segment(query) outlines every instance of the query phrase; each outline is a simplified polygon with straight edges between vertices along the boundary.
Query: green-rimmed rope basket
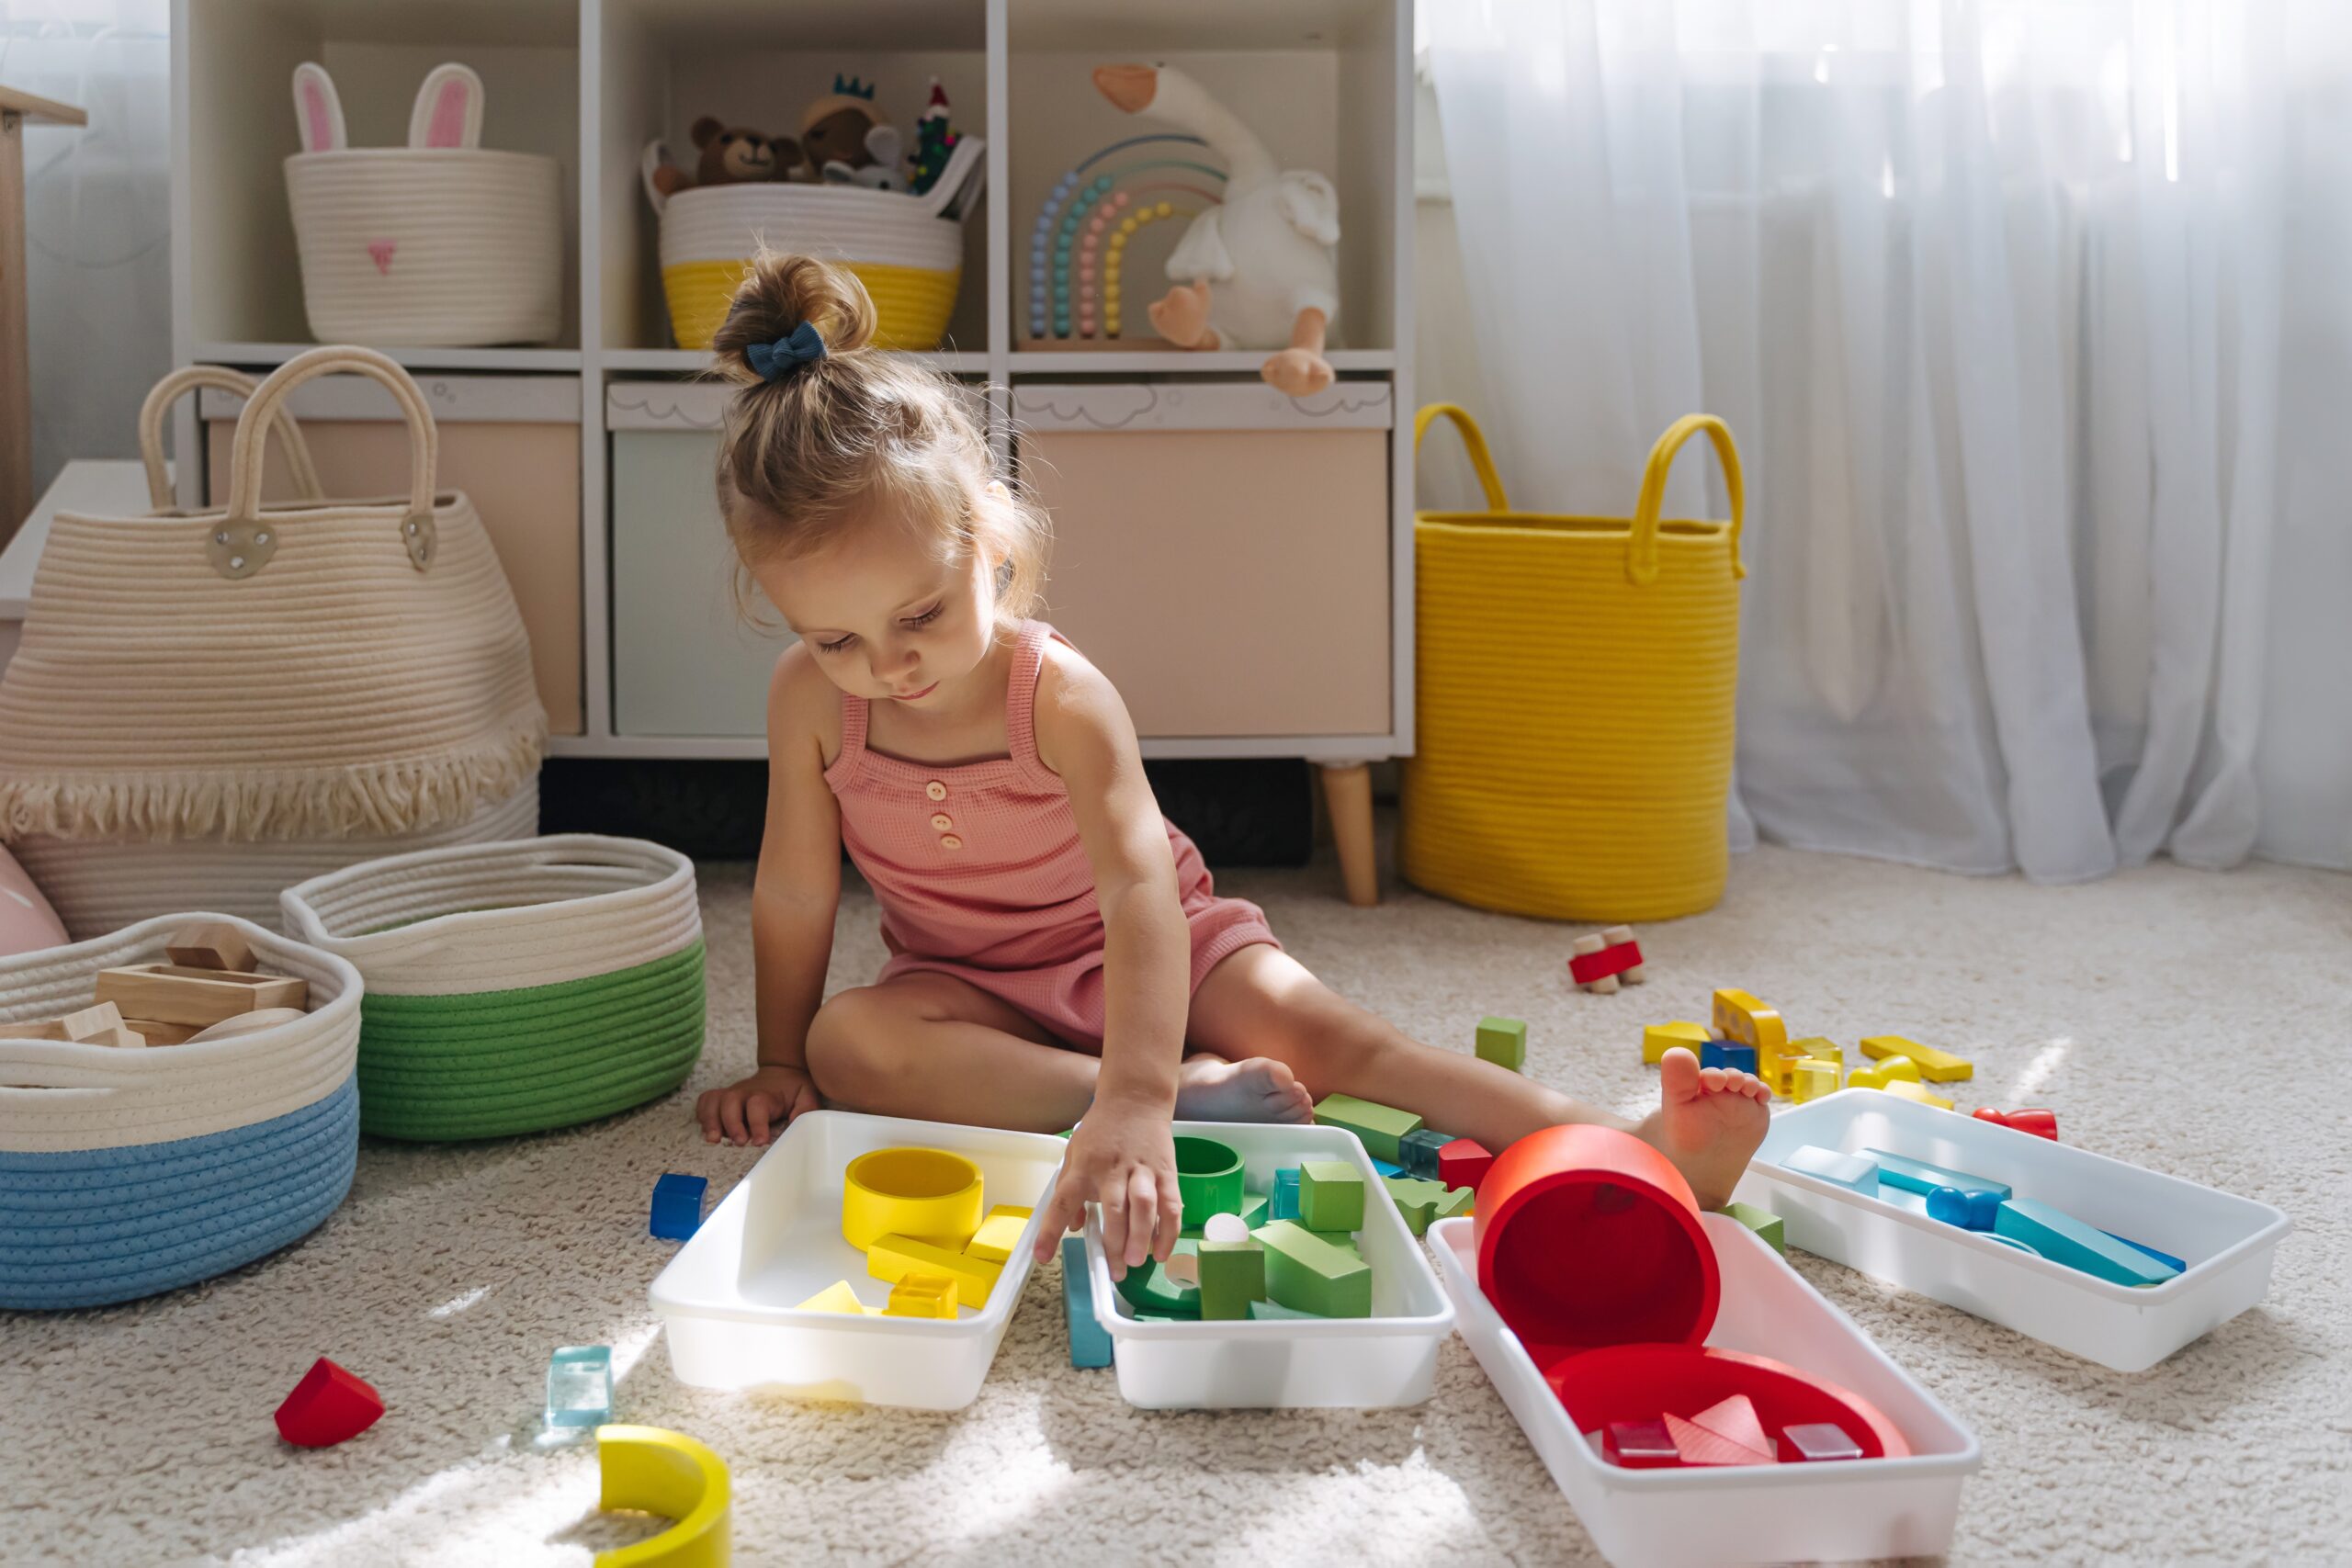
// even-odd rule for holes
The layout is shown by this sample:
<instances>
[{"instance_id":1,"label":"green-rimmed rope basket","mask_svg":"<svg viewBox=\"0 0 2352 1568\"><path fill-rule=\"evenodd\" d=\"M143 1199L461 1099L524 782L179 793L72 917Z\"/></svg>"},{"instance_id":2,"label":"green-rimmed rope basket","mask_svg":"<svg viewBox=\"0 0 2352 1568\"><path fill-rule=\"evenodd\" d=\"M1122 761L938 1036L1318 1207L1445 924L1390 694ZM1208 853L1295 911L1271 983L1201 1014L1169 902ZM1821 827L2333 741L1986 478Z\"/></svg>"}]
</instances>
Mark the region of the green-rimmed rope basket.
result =
<instances>
[{"instance_id":1,"label":"green-rimmed rope basket","mask_svg":"<svg viewBox=\"0 0 2352 1568\"><path fill-rule=\"evenodd\" d=\"M504 1136L569 1126L627 1110L670 1092L692 1071L703 1043L706 1010L704 946L692 862L650 841L589 835L566 835L426 851L368 861L300 884L282 895L283 925L301 941L349 960L366 979L357 1075L364 1132L404 1140L442 1141Z\"/></svg>"}]
</instances>

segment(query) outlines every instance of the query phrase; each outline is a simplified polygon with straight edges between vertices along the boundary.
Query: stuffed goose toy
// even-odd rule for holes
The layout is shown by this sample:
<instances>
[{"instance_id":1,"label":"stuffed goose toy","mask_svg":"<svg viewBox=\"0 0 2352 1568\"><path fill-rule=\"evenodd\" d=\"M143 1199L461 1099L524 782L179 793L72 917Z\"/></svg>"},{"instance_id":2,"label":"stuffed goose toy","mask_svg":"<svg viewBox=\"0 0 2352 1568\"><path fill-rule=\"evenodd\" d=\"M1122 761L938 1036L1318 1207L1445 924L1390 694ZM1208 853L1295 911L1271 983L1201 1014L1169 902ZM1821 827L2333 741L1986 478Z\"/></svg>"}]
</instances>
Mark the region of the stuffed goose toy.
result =
<instances>
[{"instance_id":1,"label":"stuffed goose toy","mask_svg":"<svg viewBox=\"0 0 2352 1568\"><path fill-rule=\"evenodd\" d=\"M1326 333L1338 314L1338 282L1333 247L1340 237L1337 195L1325 176L1308 171L1280 171L1258 137L1190 76L1173 67L1124 64L1098 67L1092 75L1099 91L1122 111L1149 117L1197 136L1223 158L1228 174L1223 203L1197 216L1168 262L1167 272L1176 285L1147 311L1155 329L1170 342L1187 348L1280 348L1261 369L1266 382L1295 398L1330 386L1334 372L1324 355Z\"/></svg>"}]
</instances>

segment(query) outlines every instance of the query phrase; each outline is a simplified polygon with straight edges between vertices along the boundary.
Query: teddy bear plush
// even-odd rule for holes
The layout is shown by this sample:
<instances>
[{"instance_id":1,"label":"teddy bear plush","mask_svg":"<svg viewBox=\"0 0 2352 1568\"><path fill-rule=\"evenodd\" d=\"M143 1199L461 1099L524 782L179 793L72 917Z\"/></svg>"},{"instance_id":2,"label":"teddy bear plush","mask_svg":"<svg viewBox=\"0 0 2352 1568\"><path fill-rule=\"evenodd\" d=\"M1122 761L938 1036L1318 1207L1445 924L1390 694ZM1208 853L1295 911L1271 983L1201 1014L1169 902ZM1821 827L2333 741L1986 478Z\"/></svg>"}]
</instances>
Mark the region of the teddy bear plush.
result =
<instances>
[{"instance_id":1,"label":"teddy bear plush","mask_svg":"<svg viewBox=\"0 0 2352 1568\"><path fill-rule=\"evenodd\" d=\"M875 85L836 74L832 91L811 102L803 113L800 143L810 169L827 183L854 184L877 189L904 190L906 184L899 133L875 107Z\"/></svg>"},{"instance_id":2,"label":"teddy bear plush","mask_svg":"<svg viewBox=\"0 0 2352 1568\"><path fill-rule=\"evenodd\" d=\"M748 128L729 126L707 115L695 121L689 135L701 152L694 176L666 163L652 173L653 184L665 196L698 186L768 182L809 177L800 142L788 136L769 136Z\"/></svg>"}]
</instances>

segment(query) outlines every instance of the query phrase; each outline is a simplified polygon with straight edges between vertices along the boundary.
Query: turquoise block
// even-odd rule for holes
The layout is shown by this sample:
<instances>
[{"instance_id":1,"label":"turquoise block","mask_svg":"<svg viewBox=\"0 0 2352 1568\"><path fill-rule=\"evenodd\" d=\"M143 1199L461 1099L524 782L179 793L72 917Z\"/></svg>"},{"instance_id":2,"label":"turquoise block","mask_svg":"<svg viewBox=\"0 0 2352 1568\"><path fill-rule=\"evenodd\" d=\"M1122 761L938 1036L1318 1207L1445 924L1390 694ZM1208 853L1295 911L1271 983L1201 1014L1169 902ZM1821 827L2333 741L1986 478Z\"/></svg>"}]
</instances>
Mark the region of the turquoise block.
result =
<instances>
[{"instance_id":1,"label":"turquoise block","mask_svg":"<svg viewBox=\"0 0 2352 1568\"><path fill-rule=\"evenodd\" d=\"M1881 1180L1885 1185L1923 1195L1939 1188L1951 1188L1965 1192L1990 1192L2006 1201L2012 1190L2008 1185L1870 1147L1861 1152L1878 1162Z\"/></svg>"},{"instance_id":2,"label":"turquoise block","mask_svg":"<svg viewBox=\"0 0 2352 1568\"><path fill-rule=\"evenodd\" d=\"M1091 1280L1083 1238L1067 1235L1060 1243L1069 1359L1072 1367L1091 1369L1107 1367L1113 1363L1113 1341L1095 1316Z\"/></svg>"},{"instance_id":3,"label":"turquoise block","mask_svg":"<svg viewBox=\"0 0 2352 1568\"><path fill-rule=\"evenodd\" d=\"M2162 1283L2180 1271L2047 1204L2028 1199L2013 1198L2000 1205L1995 1233L2030 1245L2041 1256L2115 1283L2131 1286Z\"/></svg>"}]
</instances>

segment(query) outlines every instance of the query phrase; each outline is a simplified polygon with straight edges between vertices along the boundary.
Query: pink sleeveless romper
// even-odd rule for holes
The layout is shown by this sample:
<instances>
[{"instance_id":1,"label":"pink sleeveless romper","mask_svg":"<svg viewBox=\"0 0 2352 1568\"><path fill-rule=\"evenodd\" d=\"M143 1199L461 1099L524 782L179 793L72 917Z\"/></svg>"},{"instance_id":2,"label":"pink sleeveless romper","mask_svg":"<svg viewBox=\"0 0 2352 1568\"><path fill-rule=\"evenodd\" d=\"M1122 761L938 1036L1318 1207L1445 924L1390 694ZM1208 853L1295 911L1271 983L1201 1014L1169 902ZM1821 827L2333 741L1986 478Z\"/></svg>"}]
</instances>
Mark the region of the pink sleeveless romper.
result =
<instances>
[{"instance_id":1,"label":"pink sleeveless romper","mask_svg":"<svg viewBox=\"0 0 2352 1568\"><path fill-rule=\"evenodd\" d=\"M1045 640L1060 635L1034 619L1020 631L1007 692L1008 757L941 767L892 757L867 748L868 701L843 694L842 750L824 776L838 799L843 844L882 906L882 935L891 953L879 979L928 971L956 976L1003 1000L1072 1046L1099 1052L1104 1030L1104 926L1065 783L1038 758L1032 722ZM1215 895L1210 874L1190 838L1168 823L1179 894L1190 930L1192 988L1227 954L1255 942L1279 946L1257 905Z\"/></svg>"}]
</instances>

